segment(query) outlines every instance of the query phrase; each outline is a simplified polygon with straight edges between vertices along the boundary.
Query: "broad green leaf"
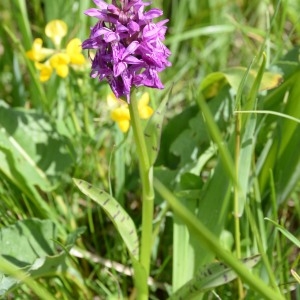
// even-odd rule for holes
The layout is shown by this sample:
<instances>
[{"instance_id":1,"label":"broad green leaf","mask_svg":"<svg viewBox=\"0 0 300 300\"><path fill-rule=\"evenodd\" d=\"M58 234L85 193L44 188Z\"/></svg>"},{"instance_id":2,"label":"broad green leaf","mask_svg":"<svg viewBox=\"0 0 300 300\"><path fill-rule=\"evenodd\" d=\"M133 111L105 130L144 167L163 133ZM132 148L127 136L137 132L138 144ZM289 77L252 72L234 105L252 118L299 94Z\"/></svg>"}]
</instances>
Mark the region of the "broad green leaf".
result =
<instances>
[{"instance_id":1,"label":"broad green leaf","mask_svg":"<svg viewBox=\"0 0 300 300\"><path fill-rule=\"evenodd\" d=\"M205 98L207 99L215 97L219 92L221 89L227 82L225 74L221 72L213 72L215 73L211 73L205 77L201 83L200 88L200 89L203 93ZM240 81L241 77L239 77Z\"/></svg>"},{"instance_id":2,"label":"broad green leaf","mask_svg":"<svg viewBox=\"0 0 300 300\"><path fill-rule=\"evenodd\" d=\"M196 135L195 137L194 131L189 128L182 132L183 133L178 133L178 136L176 140L170 146L170 152L175 155L175 156L180 158L180 163L178 167L182 167L187 168L188 164L194 163L195 157L193 157L193 153L195 153L195 151L198 145L190 141L194 138L196 142L198 140Z\"/></svg>"},{"instance_id":3,"label":"broad green leaf","mask_svg":"<svg viewBox=\"0 0 300 300\"><path fill-rule=\"evenodd\" d=\"M128 249L130 253L135 259L139 259L139 242L134 222L123 208L114 198L104 191L101 190L94 187L89 183L82 180L73 178L73 180L76 185L81 191L83 193L99 204L113 223L121 236Z\"/></svg>"},{"instance_id":4,"label":"broad green leaf","mask_svg":"<svg viewBox=\"0 0 300 300\"><path fill-rule=\"evenodd\" d=\"M51 190L59 184L62 174L71 166L73 159L72 155L74 151L72 146L66 138L58 134L54 125L42 114L24 109L10 108L0 102L0 171L4 173L9 179L21 189L25 189L29 186L36 186L45 191Z\"/></svg>"},{"instance_id":5,"label":"broad green leaf","mask_svg":"<svg viewBox=\"0 0 300 300\"><path fill-rule=\"evenodd\" d=\"M145 139L150 165L153 165L157 158L160 146L160 142L162 129L162 124L164 119L164 115L166 110L166 106L171 94L172 89L170 89L169 93L162 101L148 122L144 132Z\"/></svg>"},{"instance_id":6,"label":"broad green leaf","mask_svg":"<svg viewBox=\"0 0 300 300\"><path fill-rule=\"evenodd\" d=\"M163 149L159 152L166 151L170 147L170 152L180 158L180 163L178 167L182 167L185 171L195 167L195 160L210 147L211 143L206 121L202 112L199 108L192 106L185 110L182 114L168 121L168 124L162 135L162 141ZM228 86L223 88L221 92L214 98L209 101L208 106L218 127L221 132L228 130L228 127L231 117L229 113L232 109L232 96L230 95Z\"/></svg>"},{"instance_id":7,"label":"broad green leaf","mask_svg":"<svg viewBox=\"0 0 300 300\"><path fill-rule=\"evenodd\" d=\"M181 191L198 190L199 190L202 184L200 177L201 176L188 172L185 173L184 172L180 178L180 185Z\"/></svg>"},{"instance_id":8,"label":"broad green leaf","mask_svg":"<svg viewBox=\"0 0 300 300\"><path fill-rule=\"evenodd\" d=\"M198 271L194 278L189 281L169 298L170 300L183 299L190 299L208 290L213 289L221 285L226 284L238 277L232 269L221 262L214 262L209 264L202 266ZM260 258L260 255L256 255L242 260L240 261L249 269L254 267L258 262Z\"/></svg>"},{"instance_id":9,"label":"broad green leaf","mask_svg":"<svg viewBox=\"0 0 300 300\"><path fill-rule=\"evenodd\" d=\"M1 243L0 252L1 255L15 264L20 267L25 267L31 265L37 258L56 254L55 253L55 244L53 240L56 239L57 234L55 225L52 221L48 220L29 219L27 220L19 221L12 225L1 228L0 243Z\"/></svg>"},{"instance_id":10,"label":"broad green leaf","mask_svg":"<svg viewBox=\"0 0 300 300\"><path fill-rule=\"evenodd\" d=\"M161 141L161 145L156 164L160 165L162 164L170 168L174 169L179 161L179 157L175 156L173 152L170 148L172 145L184 131L190 129L189 121L197 115L199 109L195 106L190 106L184 109L181 113L176 115L167 122L163 129L162 134ZM197 120L198 122L198 117Z\"/></svg>"},{"instance_id":11,"label":"broad green leaf","mask_svg":"<svg viewBox=\"0 0 300 300\"><path fill-rule=\"evenodd\" d=\"M264 219L272 223L281 233L293 243L299 248L300 248L300 240L298 239L291 233L285 228L276 222L268 218L266 218Z\"/></svg>"},{"instance_id":12,"label":"broad green leaf","mask_svg":"<svg viewBox=\"0 0 300 300\"><path fill-rule=\"evenodd\" d=\"M66 263L67 255L66 251L57 252L54 240L56 239L57 232L55 224L49 220L28 219L28 220L19 221L12 225L0 229L0 256L23 272L25 277L29 276L38 277L52 275L58 272L64 272L68 270ZM10 276L5 272L2 271L2 266L0 262L0 295L4 295L9 290L22 282L18 277ZM68 244L69 248L73 246L78 235L82 233L82 229L75 233L76 237L71 234Z\"/></svg>"},{"instance_id":13,"label":"broad green leaf","mask_svg":"<svg viewBox=\"0 0 300 300\"><path fill-rule=\"evenodd\" d=\"M216 72L212 73L205 77L200 86L200 90L204 93L205 98L211 98L215 96L220 90L222 86L227 83L236 91L238 90L241 80L247 69L243 67L234 67L225 70L222 72ZM282 81L282 77L279 73L264 72L261 82L260 81L259 91L267 90L272 89L279 85ZM259 72L255 70L250 70L245 87L245 93L249 92Z\"/></svg>"}]
</instances>

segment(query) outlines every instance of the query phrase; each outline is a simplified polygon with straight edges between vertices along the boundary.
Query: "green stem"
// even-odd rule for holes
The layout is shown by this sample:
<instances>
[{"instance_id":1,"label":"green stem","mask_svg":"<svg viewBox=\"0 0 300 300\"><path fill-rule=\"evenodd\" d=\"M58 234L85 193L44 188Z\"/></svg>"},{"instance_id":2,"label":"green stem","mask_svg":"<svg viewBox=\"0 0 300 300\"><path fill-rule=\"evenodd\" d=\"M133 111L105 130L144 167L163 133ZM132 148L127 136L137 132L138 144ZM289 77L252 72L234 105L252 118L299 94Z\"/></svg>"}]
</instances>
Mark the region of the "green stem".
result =
<instances>
[{"instance_id":1,"label":"green stem","mask_svg":"<svg viewBox=\"0 0 300 300\"><path fill-rule=\"evenodd\" d=\"M149 276L150 272L150 263L152 243L152 229L153 211L154 201L153 178L153 171L152 167L150 163L143 132L139 116L137 100L133 92L131 95L131 101L129 105L130 116L132 125L135 142L136 142L137 154L139 162L140 173L142 185L142 224L141 243L141 247L140 262L145 270L146 276L146 280ZM148 299L148 288L147 290L147 294L143 293L142 295L138 293L138 299Z\"/></svg>"},{"instance_id":2,"label":"green stem","mask_svg":"<svg viewBox=\"0 0 300 300\"><path fill-rule=\"evenodd\" d=\"M138 101L136 98L134 93L132 93L130 102L129 107L131 122L131 123L133 130L134 137L136 144L138 157L141 168L142 167L149 170L150 168L150 164L147 149L143 131L140 120L138 109Z\"/></svg>"},{"instance_id":3,"label":"green stem","mask_svg":"<svg viewBox=\"0 0 300 300\"><path fill-rule=\"evenodd\" d=\"M32 42L32 35L30 27L30 20L28 16L28 10L27 5L25 0L19 0L15 1L12 1L12 5L11 9L16 13L14 14L16 18L15 20L18 25L22 38L22 43L26 49L30 49Z\"/></svg>"},{"instance_id":4,"label":"green stem","mask_svg":"<svg viewBox=\"0 0 300 300\"><path fill-rule=\"evenodd\" d=\"M240 225L239 204L240 198L239 191L240 189L238 185L235 185L234 192L234 213L235 235L235 244L236 254L237 258L241 259L240 231ZM240 156L241 136L241 118L238 114L236 117L235 132L236 130L235 147L235 160L236 174L238 175L240 171L239 168L240 168L239 163ZM238 287L239 299L243 299L244 298L244 294L242 282L241 281L239 277L237 280Z\"/></svg>"},{"instance_id":5,"label":"green stem","mask_svg":"<svg viewBox=\"0 0 300 300\"><path fill-rule=\"evenodd\" d=\"M75 112L74 104L73 99L71 93L70 85L70 81L69 81L66 83L67 95L66 97L69 111L70 115L71 113L71 119L72 117L73 124L77 133L81 133L81 127L80 127L78 119Z\"/></svg>"},{"instance_id":6,"label":"green stem","mask_svg":"<svg viewBox=\"0 0 300 300\"><path fill-rule=\"evenodd\" d=\"M23 46L20 41L15 34L11 31L9 27L5 25L3 25L4 30L8 35L12 41L14 46L16 47L23 57L25 61L26 65L31 76L32 82L31 80L32 85L33 93L31 93L32 97L35 99L34 103L37 107L41 102L43 106L42 108L47 112L50 112L48 100L42 85L38 78L36 70L34 67L33 63L26 57L26 52Z\"/></svg>"}]
</instances>

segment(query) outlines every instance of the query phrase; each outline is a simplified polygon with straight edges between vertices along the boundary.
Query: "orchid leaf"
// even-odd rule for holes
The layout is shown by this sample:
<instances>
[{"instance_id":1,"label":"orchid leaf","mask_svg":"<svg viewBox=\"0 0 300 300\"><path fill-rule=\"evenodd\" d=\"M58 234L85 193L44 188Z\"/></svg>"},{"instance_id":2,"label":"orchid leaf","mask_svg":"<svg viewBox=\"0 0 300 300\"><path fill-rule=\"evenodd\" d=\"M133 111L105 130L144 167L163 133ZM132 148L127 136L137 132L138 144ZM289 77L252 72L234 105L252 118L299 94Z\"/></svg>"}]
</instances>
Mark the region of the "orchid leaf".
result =
<instances>
[{"instance_id":1,"label":"orchid leaf","mask_svg":"<svg viewBox=\"0 0 300 300\"><path fill-rule=\"evenodd\" d=\"M121 236L129 251L132 256L137 260L139 256L139 243L137 233L134 222L120 204L110 195L104 191L94 187L87 182L82 180L73 178L73 180L76 185L82 193L89 197L98 204L99 204L113 223Z\"/></svg>"},{"instance_id":2,"label":"orchid leaf","mask_svg":"<svg viewBox=\"0 0 300 300\"><path fill-rule=\"evenodd\" d=\"M167 103L170 97L172 89L170 89L169 95L165 97L156 110L148 122L146 127L144 133L146 144L150 165L154 164L158 155L159 150L160 146L160 142L162 129L162 125L166 108Z\"/></svg>"},{"instance_id":3,"label":"orchid leaf","mask_svg":"<svg viewBox=\"0 0 300 300\"><path fill-rule=\"evenodd\" d=\"M177 291L169 298L170 300L183 299L190 299L195 296L199 294L225 284L237 278L236 274L232 269L221 262L214 262L209 264L202 266L198 271L194 278L189 281ZM241 261L246 267L251 268L255 266L258 262L260 258L260 255L256 255L242 260Z\"/></svg>"}]
</instances>

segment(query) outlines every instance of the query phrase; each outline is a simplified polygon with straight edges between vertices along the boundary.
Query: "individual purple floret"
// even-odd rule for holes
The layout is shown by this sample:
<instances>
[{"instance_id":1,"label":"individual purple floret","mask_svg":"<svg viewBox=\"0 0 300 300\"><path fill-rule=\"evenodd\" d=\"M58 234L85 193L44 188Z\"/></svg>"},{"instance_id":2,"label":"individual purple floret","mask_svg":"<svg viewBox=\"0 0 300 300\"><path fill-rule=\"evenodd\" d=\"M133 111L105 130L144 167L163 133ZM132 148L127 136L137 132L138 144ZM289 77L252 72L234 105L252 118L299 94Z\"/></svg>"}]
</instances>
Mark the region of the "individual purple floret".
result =
<instances>
[{"instance_id":1,"label":"individual purple floret","mask_svg":"<svg viewBox=\"0 0 300 300\"><path fill-rule=\"evenodd\" d=\"M109 83L112 90L117 98L125 96L130 103L130 91L132 86L144 86L162 89L163 86L157 74L172 64L167 60L171 53L167 47L162 42L164 39L167 28L165 25L168 21L167 19L153 24L153 19L162 16L163 12L159 9L151 9L146 12L143 9L150 4L139 0L112 0L112 4L108 4L101 0L94 0L94 2L99 8L92 8L85 11L86 15L97 18L99 20L95 26L91 28L90 37L82 43L82 49L93 49L97 51L92 61L92 68L91 77L101 80L106 78Z\"/></svg>"}]
</instances>

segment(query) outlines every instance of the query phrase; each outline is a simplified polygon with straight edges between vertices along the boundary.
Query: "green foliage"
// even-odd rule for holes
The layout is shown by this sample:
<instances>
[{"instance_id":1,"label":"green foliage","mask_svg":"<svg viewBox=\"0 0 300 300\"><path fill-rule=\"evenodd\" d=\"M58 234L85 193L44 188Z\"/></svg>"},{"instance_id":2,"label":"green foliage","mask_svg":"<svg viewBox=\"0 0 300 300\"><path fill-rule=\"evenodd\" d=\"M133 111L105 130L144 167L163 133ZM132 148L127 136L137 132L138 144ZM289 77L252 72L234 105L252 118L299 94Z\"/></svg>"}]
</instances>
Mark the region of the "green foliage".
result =
<instances>
[{"instance_id":1,"label":"green foliage","mask_svg":"<svg viewBox=\"0 0 300 300\"><path fill-rule=\"evenodd\" d=\"M36 187L46 192L54 189L58 184L64 174L73 162L74 156L74 150L70 141L64 136L59 133L48 117L33 110L29 111L22 109L12 109L2 103L0 110L0 124L1 128L0 135L0 172L25 194L29 199L36 216L47 217L51 217L51 211L48 205L37 192Z\"/></svg>"},{"instance_id":2,"label":"green foliage","mask_svg":"<svg viewBox=\"0 0 300 300\"><path fill-rule=\"evenodd\" d=\"M259 159L264 161L261 165L259 178L262 190L264 190L269 179L269 170L272 169L274 173L274 180L279 183L276 186L277 202L282 203L289 195L299 180L299 169L300 165L299 156L294 155L293 145L299 145L300 141L299 130L299 124L295 121L284 118L277 118L274 125L274 118L270 115L266 120L266 127L275 126L272 136L266 139L266 132L263 130L261 139L263 138L269 141L262 152L263 156ZM295 118L300 120L299 107L299 102L297 99L299 91L299 86L296 84L299 79L299 69L297 69L291 74L286 74L285 82L277 89L272 92L266 99L265 109L273 110ZM288 60L285 65L289 65ZM277 102L277 107L273 106ZM281 102L283 98L285 101Z\"/></svg>"},{"instance_id":3,"label":"green foliage","mask_svg":"<svg viewBox=\"0 0 300 300\"><path fill-rule=\"evenodd\" d=\"M27 277L31 276L37 278L48 276L53 276L62 273L72 272L67 265L67 254L65 250L59 251L56 250L55 240L57 239L57 229L52 221L48 220L27 219L6 227L1 228L0 233L0 243L2 246L0 252L1 257L6 259L9 262L18 268L21 272L25 273ZM12 276L8 276L6 269L3 273L2 267L6 266L0 263L0 273L1 277L0 284L0 296L2 296L17 285L23 283L20 279ZM77 238L79 232L71 234L69 238L70 243L64 246L69 249L73 246ZM23 282L26 278L22 278ZM14 272L13 268L10 269Z\"/></svg>"},{"instance_id":4,"label":"green foliage","mask_svg":"<svg viewBox=\"0 0 300 300\"><path fill-rule=\"evenodd\" d=\"M25 186L37 186L45 191L49 191L57 185L63 175L73 162L74 154L74 148L68 139L59 133L54 124L51 124L48 117L32 110L16 109L5 107L0 105L1 133L1 171L17 185L22 187L23 181ZM24 178L17 179L15 174L19 174ZM27 143L29 139L32 143Z\"/></svg>"},{"instance_id":5,"label":"green foliage","mask_svg":"<svg viewBox=\"0 0 300 300\"><path fill-rule=\"evenodd\" d=\"M153 229L151 250L150 299L179 298L178 293L184 298L220 299L300 299L299 273L300 165L300 121L299 1L154 0L151 6L164 8L164 17L169 19L166 43L172 52L172 66L160 75L165 91L150 90L151 106L158 112L147 122L142 123L146 146L156 183L164 185L169 192L163 194L158 186L154 200ZM89 60L82 69L72 69L65 80L55 75L46 83L40 83L37 69L24 54L30 49L35 38L43 38L45 47L53 46L45 37L44 29L47 22L56 19L63 19L68 25L68 35L63 39L64 44L74 37L87 38L92 20L84 15L83 11L95 5L93 1L49 0L5 0L0 2L0 259L0 292L3 297L18 299L40 298L79 299L134 299L137 290L146 291L147 275L135 250L142 231L143 198L132 129L124 136L113 123L106 100L109 91L106 83L90 78ZM261 259L257 265L245 266L240 260L259 254ZM128 218L125 226L121 221L123 217ZM81 178L81 184L77 181L71 178ZM111 206L105 206L108 198Z\"/></svg>"},{"instance_id":6,"label":"green foliage","mask_svg":"<svg viewBox=\"0 0 300 300\"><path fill-rule=\"evenodd\" d=\"M219 257L229 266L242 278L251 286L251 288L258 292L266 299L283 299L282 295L273 291L261 281L250 273L247 270L234 256L225 250L221 248L217 238L205 227L203 223L199 220L173 196L171 192L162 184L157 180L155 180L155 187L158 191L168 202L174 211L184 222L191 232L195 234L196 238L201 241L206 250L215 253ZM192 292L194 292L192 288Z\"/></svg>"},{"instance_id":7,"label":"green foliage","mask_svg":"<svg viewBox=\"0 0 300 300\"><path fill-rule=\"evenodd\" d=\"M300 248L300 243L299 239L298 239L292 234L288 231L282 226L272 220L268 218L265 219L271 222L271 223L275 225L278 230L282 232L283 236L284 235L291 241L299 248Z\"/></svg>"}]
</instances>

